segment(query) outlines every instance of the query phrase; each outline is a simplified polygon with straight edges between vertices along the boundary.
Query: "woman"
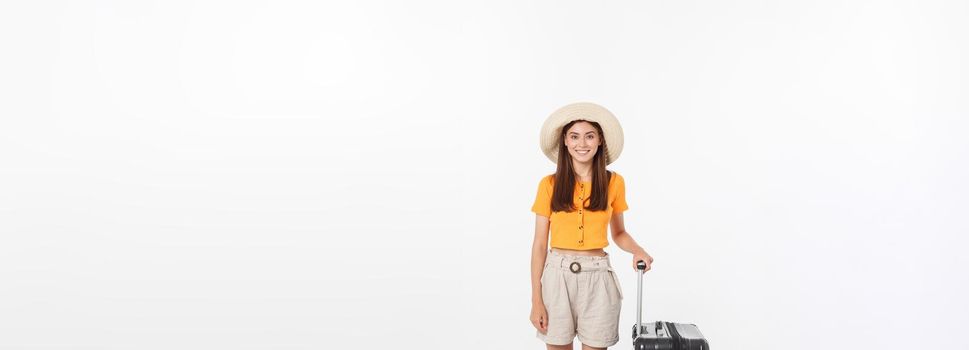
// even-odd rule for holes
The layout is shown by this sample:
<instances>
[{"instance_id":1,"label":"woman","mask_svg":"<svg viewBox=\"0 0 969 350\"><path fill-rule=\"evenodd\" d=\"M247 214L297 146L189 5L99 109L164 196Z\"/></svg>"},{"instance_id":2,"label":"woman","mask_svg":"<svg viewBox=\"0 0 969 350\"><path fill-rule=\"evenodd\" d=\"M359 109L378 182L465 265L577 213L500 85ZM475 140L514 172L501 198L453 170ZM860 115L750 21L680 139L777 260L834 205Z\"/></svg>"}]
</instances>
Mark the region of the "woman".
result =
<instances>
[{"instance_id":1,"label":"woman","mask_svg":"<svg viewBox=\"0 0 969 350\"><path fill-rule=\"evenodd\" d=\"M632 268L636 270L636 261L645 261L649 270L653 260L624 228L622 211L626 210L624 180L618 173L607 171L606 166L617 159L622 149L623 139L620 123L607 109L592 103L574 103L556 110L544 123L541 135L541 145L544 152L557 166L555 174L546 176L541 180L532 210L536 215L535 236L532 251L532 308L530 318L537 331L536 336L547 344L548 349L572 349L572 341L577 335L584 349L603 349L618 343L618 325L622 296L622 291L604 247L608 246L606 227L611 227L612 240L623 250L633 255ZM551 251L547 250L551 231Z\"/></svg>"}]
</instances>

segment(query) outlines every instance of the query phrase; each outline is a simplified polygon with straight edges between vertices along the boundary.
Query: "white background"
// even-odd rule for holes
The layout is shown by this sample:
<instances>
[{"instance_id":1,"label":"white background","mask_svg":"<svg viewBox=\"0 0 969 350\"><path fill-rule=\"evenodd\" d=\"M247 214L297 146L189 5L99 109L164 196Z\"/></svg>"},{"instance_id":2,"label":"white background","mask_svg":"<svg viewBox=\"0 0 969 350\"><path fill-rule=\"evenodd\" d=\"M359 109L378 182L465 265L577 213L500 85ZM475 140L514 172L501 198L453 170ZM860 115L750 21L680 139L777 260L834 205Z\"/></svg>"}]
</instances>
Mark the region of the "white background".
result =
<instances>
[{"instance_id":1,"label":"white background","mask_svg":"<svg viewBox=\"0 0 969 350\"><path fill-rule=\"evenodd\" d=\"M540 178L555 169L538 148L538 131L547 114L575 100L599 102L620 117L626 136L624 152L612 166L627 182L626 228L657 260L646 281L646 319L697 323L715 349L966 349L969 312L968 238L969 78L969 5L960 1L647 1L363 2L25 1L0 4L0 349L541 349L528 318L530 303L529 266L534 214L529 211ZM618 349L631 347L629 332L635 317L635 278L629 254L609 245L625 294Z\"/></svg>"}]
</instances>

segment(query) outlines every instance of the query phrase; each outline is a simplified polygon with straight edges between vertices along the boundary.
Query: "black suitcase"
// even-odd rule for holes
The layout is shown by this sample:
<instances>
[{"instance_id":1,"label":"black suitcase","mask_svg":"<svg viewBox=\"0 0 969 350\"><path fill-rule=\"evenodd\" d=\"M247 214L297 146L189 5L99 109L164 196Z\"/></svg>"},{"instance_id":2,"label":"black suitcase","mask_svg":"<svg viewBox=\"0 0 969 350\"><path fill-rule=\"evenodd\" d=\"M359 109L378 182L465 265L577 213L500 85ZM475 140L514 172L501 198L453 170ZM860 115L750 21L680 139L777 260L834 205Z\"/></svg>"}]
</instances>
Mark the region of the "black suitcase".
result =
<instances>
[{"instance_id":1,"label":"black suitcase","mask_svg":"<svg viewBox=\"0 0 969 350\"><path fill-rule=\"evenodd\" d=\"M637 300L637 322L633 327L632 337L635 350L709 350L708 344L696 325L679 323L658 321L646 324L642 324L642 283L645 270L645 263L641 261L636 264L640 271Z\"/></svg>"}]
</instances>

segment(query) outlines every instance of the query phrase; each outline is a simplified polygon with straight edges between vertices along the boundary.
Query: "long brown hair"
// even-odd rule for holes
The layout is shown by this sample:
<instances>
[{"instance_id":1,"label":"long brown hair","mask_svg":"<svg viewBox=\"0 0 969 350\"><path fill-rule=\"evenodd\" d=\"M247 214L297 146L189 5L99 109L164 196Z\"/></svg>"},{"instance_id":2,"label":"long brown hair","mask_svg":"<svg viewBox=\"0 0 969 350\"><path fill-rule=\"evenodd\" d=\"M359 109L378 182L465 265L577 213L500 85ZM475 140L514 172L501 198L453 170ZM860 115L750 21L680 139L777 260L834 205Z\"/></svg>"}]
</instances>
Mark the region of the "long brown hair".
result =
<instances>
[{"instance_id":1,"label":"long brown hair","mask_svg":"<svg viewBox=\"0 0 969 350\"><path fill-rule=\"evenodd\" d=\"M557 142L559 151L553 191L551 207L553 212L558 211L572 212L576 210L574 203L575 188L578 184L572 162L572 157L564 145L565 136L571 126L578 122L588 122L595 128L602 143L593 158L592 163L591 197L583 199L583 205L587 210L596 211L606 210L608 198L608 186L612 173L606 170L606 162L608 151L602 130L598 123L585 120L574 120L564 125L559 133Z\"/></svg>"}]
</instances>

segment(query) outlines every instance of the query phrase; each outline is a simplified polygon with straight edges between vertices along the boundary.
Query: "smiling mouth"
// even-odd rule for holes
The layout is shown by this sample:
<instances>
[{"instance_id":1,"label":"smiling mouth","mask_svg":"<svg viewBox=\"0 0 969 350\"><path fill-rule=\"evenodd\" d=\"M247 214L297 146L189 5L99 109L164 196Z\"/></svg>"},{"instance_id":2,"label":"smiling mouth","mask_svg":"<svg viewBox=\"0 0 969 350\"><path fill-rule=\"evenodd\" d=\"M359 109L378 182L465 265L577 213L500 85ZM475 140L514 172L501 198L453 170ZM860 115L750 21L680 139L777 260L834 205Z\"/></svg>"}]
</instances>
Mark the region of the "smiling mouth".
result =
<instances>
[{"instance_id":1,"label":"smiling mouth","mask_svg":"<svg viewBox=\"0 0 969 350\"><path fill-rule=\"evenodd\" d=\"M584 151L580 151L576 150L576 154L577 153L581 155L585 155L589 153L590 151L588 150Z\"/></svg>"}]
</instances>

